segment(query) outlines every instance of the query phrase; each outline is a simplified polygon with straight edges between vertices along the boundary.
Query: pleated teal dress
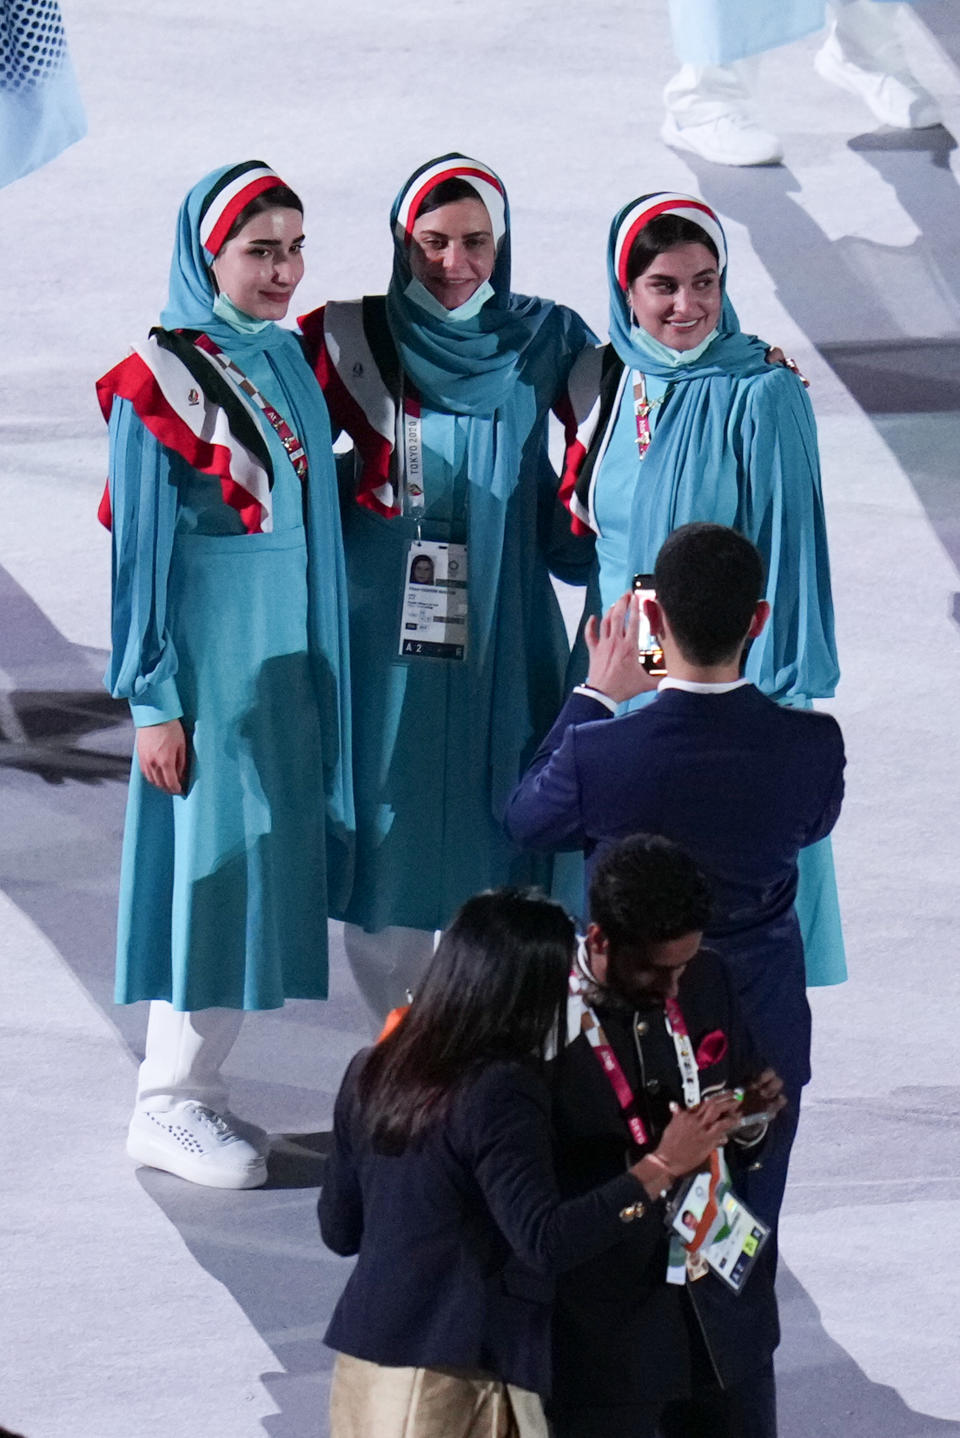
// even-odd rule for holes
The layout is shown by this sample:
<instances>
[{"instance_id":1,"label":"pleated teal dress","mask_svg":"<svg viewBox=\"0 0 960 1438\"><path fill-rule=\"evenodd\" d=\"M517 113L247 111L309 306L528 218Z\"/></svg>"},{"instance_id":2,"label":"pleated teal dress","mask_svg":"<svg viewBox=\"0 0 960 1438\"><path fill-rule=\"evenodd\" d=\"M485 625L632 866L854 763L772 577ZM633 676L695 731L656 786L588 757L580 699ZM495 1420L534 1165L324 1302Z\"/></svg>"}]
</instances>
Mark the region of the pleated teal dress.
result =
<instances>
[{"instance_id":1,"label":"pleated teal dress","mask_svg":"<svg viewBox=\"0 0 960 1438\"><path fill-rule=\"evenodd\" d=\"M144 780L134 757L124 835L118 925L117 1002L165 998L177 1009L278 1007L287 998L323 998L327 991L327 914L347 893L353 824L349 782L346 587L329 425L324 402L293 335L271 324L250 335L237 332L201 305L183 303L172 283L166 326L203 326L304 442L310 466L305 488L272 425L260 424L273 472L269 532L248 532L217 477L200 472L150 431L129 399L114 397L110 417L110 487L113 521L113 651L106 681L113 694L129 699L137 726L181 717L190 743L186 795L170 797ZM174 276L185 261L183 244L174 258Z\"/></svg>"}]
</instances>

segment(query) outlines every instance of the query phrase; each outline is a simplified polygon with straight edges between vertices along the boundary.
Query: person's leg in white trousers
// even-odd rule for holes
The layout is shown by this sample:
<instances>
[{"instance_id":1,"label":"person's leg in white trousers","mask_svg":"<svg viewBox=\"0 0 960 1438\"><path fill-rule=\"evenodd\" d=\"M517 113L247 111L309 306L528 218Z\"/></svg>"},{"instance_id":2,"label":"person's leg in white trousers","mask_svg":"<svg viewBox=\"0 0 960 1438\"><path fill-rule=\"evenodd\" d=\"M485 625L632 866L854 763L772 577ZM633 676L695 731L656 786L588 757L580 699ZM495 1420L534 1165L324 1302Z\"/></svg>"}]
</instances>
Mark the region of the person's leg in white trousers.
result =
<instances>
[{"instance_id":1,"label":"person's leg in white trousers","mask_svg":"<svg viewBox=\"0 0 960 1438\"><path fill-rule=\"evenodd\" d=\"M139 1069L136 1106L128 1133L127 1152L138 1162L167 1171L193 1182L213 1187L243 1188L260 1186L267 1178L263 1131L234 1119L227 1109L227 1090L221 1070L239 1032L244 1015L242 1010L217 1008L181 1013L164 1000L150 1003L144 1060Z\"/></svg>"},{"instance_id":2,"label":"person's leg in white trousers","mask_svg":"<svg viewBox=\"0 0 960 1438\"><path fill-rule=\"evenodd\" d=\"M900 128L922 128L939 123L940 113L936 102L912 75L901 39L901 6L868 0L835 0L828 6L829 26L826 41L814 60L820 76L861 97L879 121ZM666 116L661 135L668 144L691 151L717 164L744 165L775 163L784 157L780 139L763 125L755 101L759 56L722 66L683 65L664 88Z\"/></svg>"},{"instance_id":3,"label":"person's leg in white trousers","mask_svg":"<svg viewBox=\"0 0 960 1438\"><path fill-rule=\"evenodd\" d=\"M414 992L433 954L436 941L436 931L400 926L390 926L377 932L368 932L356 925L344 924L344 946L348 962L361 995L370 1013L373 1035L378 1035L388 1012L408 1002L408 995Z\"/></svg>"}]
</instances>

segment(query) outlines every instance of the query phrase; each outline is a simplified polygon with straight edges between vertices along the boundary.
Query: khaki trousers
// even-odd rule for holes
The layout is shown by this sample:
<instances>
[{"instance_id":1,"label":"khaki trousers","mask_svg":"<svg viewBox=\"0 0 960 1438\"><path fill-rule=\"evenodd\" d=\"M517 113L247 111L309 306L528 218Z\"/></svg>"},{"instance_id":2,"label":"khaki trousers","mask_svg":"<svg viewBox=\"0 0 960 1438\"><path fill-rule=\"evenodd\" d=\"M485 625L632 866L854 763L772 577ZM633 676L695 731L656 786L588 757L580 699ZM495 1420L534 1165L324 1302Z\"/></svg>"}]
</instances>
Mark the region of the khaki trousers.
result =
<instances>
[{"instance_id":1,"label":"khaki trousers","mask_svg":"<svg viewBox=\"0 0 960 1438\"><path fill-rule=\"evenodd\" d=\"M334 1368L330 1404L331 1438L548 1438L548 1430L539 1395L502 1383L487 1375L466 1370L383 1366L339 1353Z\"/></svg>"}]
</instances>

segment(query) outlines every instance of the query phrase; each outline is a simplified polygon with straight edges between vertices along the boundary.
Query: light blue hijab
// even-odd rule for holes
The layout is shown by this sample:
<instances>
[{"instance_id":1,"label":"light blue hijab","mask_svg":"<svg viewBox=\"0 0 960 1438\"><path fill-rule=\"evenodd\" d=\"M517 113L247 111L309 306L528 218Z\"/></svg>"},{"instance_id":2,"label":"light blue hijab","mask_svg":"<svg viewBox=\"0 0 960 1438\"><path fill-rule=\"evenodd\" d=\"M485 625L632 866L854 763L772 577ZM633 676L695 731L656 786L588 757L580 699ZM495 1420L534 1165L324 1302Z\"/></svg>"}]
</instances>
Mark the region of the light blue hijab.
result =
<instances>
[{"instance_id":1,"label":"light blue hijab","mask_svg":"<svg viewBox=\"0 0 960 1438\"><path fill-rule=\"evenodd\" d=\"M796 704L833 694L838 673L815 420L803 385L789 370L766 363L767 343L742 331L726 292L726 242L718 218L701 200L665 193L645 196L620 210L611 225L608 259L612 344L625 365L670 384L670 390L634 487L627 542L627 575L652 572L661 543L678 526L700 519L730 525L754 541L764 558L772 618L749 654L746 673L767 695ZM716 337L692 363L675 366L664 361L661 347L632 321L623 283L630 238L653 211L696 217L690 211L700 211L701 225L719 252L724 299Z\"/></svg>"},{"instance_id":2,"label":"light blue hijab","mask_svg":"<svg viewBox=\"0 0 960 1438\"><path fill-rule=\"evenodd\" d=\"M431 160L414 172L395 198L390 217L394 246L393 272L386 299L389 328L404 371L429 407L464 415L490 416L511 400L516 382L522 379L524 361L554 307L552 301L510 294L510 231L509 204L501 181L490 168L456 152ZM435 184L457 177L473 185L483 201L491 191L502 199L502 232L498 237L499 216L493 216L495 239L499 239L495 264L490 280L494 292L476 315L455 323L426 312L406 291L412 277L407 236L417 215L411 210Z\"/></svg>"},{"instance_id":3,"label":"light blue hijab","mask_svg":"<svg viewBox=\"0 0 960 1438\"><path fill-rule=\"evenodd\" d=\"M736 313L726 293L727 271L725 237L716 215L691 198L663 192L642 196L622 208L612 222L609 236L607 262L610 299L610 339L618 355L627 367L669 382L687 383L720 375L757 373L766 367L767 345L755 336L742 334ZM626 226L630 229L650 211L665 213L682 213L685 218L694 218L700 212L704 222L714 221L709 232L702 226L711 239L717 238L723 300L716 338L692 364L665 359L662 346L635 323L621 280L624 264L618 263ZM669 202L671 209L662 208Z\"/></svg>"},{"instance_id":4,"label":"light blue hijab","mask_svg":"<svg viewBox=\"0 0 960 1438\"><path fill-rule=\"evenodd\" d=\"M235 176L240 186L252 176L263 189L284 183L265 166L255 161L219 168L200 180L187 194L178 215L170 273L169 298L160 318L164 329L201 330L230 356L291 426L305 447L309 470L305 501L308 563L308 626L309 647L325 740L323 781L328 805L328 881L331 907L343 901L349 887L351 835L354 826L352 789L347 758L351 752L346 585L330 427L325 401L294 334L274 323L251 329L241 314L238 326L214 310L217 296L210 269L214 256L201 240L201 230L210 213L211 195ZM264 422L260 425L269 449L275 473L291 461L272 426Z\"/></svg>"}]
</instances>

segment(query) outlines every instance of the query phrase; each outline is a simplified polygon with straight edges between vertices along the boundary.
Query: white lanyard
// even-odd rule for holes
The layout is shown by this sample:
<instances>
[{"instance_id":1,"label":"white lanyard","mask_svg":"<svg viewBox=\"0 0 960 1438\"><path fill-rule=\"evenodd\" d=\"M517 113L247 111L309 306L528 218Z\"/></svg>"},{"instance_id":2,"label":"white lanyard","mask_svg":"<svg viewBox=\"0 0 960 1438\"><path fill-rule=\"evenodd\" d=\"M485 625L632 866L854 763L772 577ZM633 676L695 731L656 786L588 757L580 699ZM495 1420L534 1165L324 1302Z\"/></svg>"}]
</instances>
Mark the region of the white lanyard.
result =
<instances>
[{"instance_id":1,"label":"white lanyard","mask_svg":"<svg viewBox=\"0 0 960 1438\"><path fill-rule=\"evenodd\" d=\"M425 507L424 488L421 404L415 395L402 392L401 400L402 464L403 468L402 485L403 511L420 521L423 517Z\"/></svg>"}]
</instances>

